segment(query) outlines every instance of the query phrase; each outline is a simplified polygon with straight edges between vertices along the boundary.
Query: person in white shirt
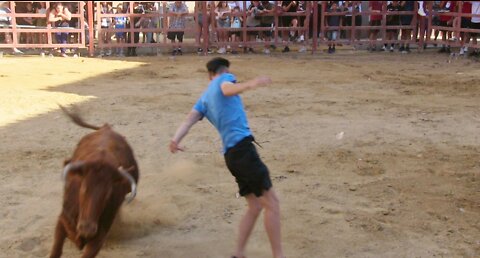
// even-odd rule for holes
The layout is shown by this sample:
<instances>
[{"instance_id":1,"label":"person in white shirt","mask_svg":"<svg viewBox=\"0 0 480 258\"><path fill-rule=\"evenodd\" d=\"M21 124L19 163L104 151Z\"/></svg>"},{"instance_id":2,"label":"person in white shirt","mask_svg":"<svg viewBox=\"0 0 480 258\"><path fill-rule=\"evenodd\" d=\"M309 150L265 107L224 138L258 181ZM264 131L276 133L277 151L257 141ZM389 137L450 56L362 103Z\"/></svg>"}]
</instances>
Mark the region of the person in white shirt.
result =
<instances>
[{"instance_id":1,"label":"person in white shirt","mask_svg":"<svg viewBox=\"0 0 480 258\"><path fill-rule=\"evenodd\" d=\"M471 17L471 21L470 28L473 29L480 30L480 1L471 1L472 5L472 9L471 12L473 15L477 15L478 16L473 16ZM480 33L471 33L472 39L472 44L477 45L477 37L478 37ZM478 48L475 48L475 50L469 54L472 56L476 56L478 57L480 56L480 52Z\"/></svg>"},{"instance_id":2,"label":"person in white shirt","mask_svg":"<svg viewBox=\"0 0 480 258\"><path fill-rule=\"evenodd\" d=\"M0 28L9 28L10 26L10 24L11 18L6 16L0 16ZM11 13L10 9L8 7L9 2L5 1L1 1L0 4L0 14L7 14ZM12 35L9 33L4 33L5 35L5 43L7 44L11 44L12 42ZM12 48L13 52L13 54L22 54L24 53L16 48Z\"/></svg>"}]
</instances>

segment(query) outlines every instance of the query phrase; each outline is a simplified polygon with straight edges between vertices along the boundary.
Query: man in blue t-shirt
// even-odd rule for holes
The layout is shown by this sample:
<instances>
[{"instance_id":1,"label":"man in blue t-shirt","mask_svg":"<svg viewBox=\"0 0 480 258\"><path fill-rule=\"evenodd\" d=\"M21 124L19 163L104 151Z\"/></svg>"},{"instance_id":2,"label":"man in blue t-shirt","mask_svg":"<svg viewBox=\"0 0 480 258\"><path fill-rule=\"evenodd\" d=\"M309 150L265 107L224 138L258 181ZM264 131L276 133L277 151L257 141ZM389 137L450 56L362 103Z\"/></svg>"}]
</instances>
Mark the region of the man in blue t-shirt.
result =
<instances>
[{"instance_id":1,"label":"man in blue t-shirt","mask_svg":"<svg viewBox=\"0 0 480 258\"><path fill-rule=\"evenodd\" d=\"M206 117L218 131L222 139L224 156L228 169L235 178L239 188L239 194L245 197L248 205L247 211L241 221L234 258L244 258L246 243L258 217L262 209L265 208L265 226L275 258L284 258L281 242L279 201L272 187L268 169L261 160L253 143L254 139L250 130L242 102L239 93L271 83L271 79L263 76L238 84L234 75L229 72L229 61L223 58L214 58L207 63L207 69L211 80L209 86L196 103L184 122L180 125L170 143L169 149L173 153L184 150L178 145L194 124Z\"/></svg>"}]
</instances>

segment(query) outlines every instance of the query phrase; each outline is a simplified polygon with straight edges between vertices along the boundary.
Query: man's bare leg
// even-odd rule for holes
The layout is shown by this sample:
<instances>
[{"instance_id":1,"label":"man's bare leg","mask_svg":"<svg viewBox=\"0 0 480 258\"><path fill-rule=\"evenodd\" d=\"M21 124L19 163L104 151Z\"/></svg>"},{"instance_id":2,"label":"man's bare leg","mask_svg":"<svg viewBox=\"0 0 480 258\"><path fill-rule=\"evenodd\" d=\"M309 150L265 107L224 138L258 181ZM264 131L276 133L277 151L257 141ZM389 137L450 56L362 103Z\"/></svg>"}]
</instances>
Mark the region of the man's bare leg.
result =
<instances>
[{"instance_id":1,"label":"man's bare leg","mask_svg":"<svg viewBox=\"0 0 480 258\"><path fill-rule=\"evenodd\" d=\"M248 206L247 211L241 220L239 228L239 233L235 255L235 257L239 258L243 258L245 253L245 248L249 237L254 227L256 221L262 209L262 206L259 199L253 194L248 194L250 195L245 196Z\"/></svg>"},{"instance_id":2,"label":"man's bare leg","mask_svg":"<svg viewBox=\"0 0 480 258\"><path fill-rule=\"evenodd\" d=\"M259 199L262 206L265 210L264 218L264 222L265 226L270 242L274 258L285 258L282 247L281 238L281 233L280 212L279 201L275 192L272 187L270 190L264 192L262 196Z\"/></svg>"}]
</instances>

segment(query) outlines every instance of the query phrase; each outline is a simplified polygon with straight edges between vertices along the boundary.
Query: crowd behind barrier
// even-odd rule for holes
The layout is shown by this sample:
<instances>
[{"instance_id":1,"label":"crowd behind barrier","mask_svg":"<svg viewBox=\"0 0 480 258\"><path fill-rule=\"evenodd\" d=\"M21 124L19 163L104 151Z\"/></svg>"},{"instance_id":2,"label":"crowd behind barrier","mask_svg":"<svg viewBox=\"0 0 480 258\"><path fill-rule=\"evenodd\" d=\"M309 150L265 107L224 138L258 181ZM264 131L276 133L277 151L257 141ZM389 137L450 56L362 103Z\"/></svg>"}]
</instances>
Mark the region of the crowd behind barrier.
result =
<instances>
[{"instance_id":1,"label":"crowd behind barrier","mask_svg":"<svg viewBox=\"0 0 480 258\"><path fill-rule=\"evenodd\" d=\"M325 51L332 54L336 52L338 46L349 45L356 49L408 53L414 48L421 51L427 48L436 48L443 53L457 52L461 55L479 56L477 40L480 35L480 1L144 1L140 2L130 1L97 2L87 1L70 2L0 1L0 49L10 49L15 54L41 49L50 54L58 54L66 57L82 48L88 48L89 56L137 56L137 48L150 49L141 53L168 52L174 55L182 55L186 50L206 54L214 52L221 54L253 53L258 52L269 54L274 51L288 52L295 51L316 53L320 47L329 47Z\"/></svg>"}]
</instances>

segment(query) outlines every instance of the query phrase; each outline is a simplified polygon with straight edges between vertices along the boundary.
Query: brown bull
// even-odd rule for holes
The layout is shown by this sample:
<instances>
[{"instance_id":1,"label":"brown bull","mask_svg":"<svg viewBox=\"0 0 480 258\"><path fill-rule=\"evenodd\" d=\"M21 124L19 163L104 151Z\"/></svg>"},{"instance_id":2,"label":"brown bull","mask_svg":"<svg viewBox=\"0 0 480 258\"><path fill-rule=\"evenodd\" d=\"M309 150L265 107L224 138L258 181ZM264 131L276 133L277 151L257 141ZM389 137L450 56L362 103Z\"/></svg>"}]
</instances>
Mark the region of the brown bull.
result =
<instances>
[{"instance_id":1,"label":"brown bull","mask_svg":"<svg viewBox=\"0 0 480 258\"><path fill-rule=\"evenodd\" d=\"M139 177L137 164L131 149L124 137L113 131L108 124L98 127L87 124L76 114L68 112L64 107L60 106L63 110L77 125L92 129L96 131L85 136L81 139L71 158L65 162L62 177L65 183L63 207L56 226L54 243L50 257L61 257L64 242L67 237L81 250L85 249L82 257L95 257L98 253L103 244L117 212L124 200L128 202L134 198L136 193L136 187Z\"/></svg>"}]
</instances>

